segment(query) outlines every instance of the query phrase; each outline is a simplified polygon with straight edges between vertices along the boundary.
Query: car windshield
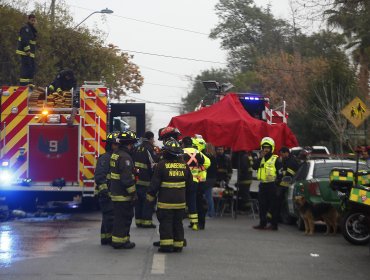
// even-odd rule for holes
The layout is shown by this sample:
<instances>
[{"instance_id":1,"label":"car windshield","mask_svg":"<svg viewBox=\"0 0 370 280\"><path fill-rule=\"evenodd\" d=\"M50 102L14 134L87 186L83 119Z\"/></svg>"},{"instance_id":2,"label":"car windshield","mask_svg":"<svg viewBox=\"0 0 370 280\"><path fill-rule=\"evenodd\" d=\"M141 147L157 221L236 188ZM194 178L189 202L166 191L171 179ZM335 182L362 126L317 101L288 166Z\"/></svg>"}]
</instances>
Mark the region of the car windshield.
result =
<instances>
[{"instance_id":1,"label":"car windshield","mask_svg":"<svg viewBox=\"0 0 370 280\"><path fill-rule=\"evenodd\" d=\"M337 167L342 168L349 168L355 171L356 169L356 163L354 162L344 162L338 161L340 162L328 162L316 163L314 166L313 178L324 178L328 179L331 171L332 169ZM359 170L363 169L367 169L365 165L360 163L359 168Z\"/></svg>"}]
</instances>

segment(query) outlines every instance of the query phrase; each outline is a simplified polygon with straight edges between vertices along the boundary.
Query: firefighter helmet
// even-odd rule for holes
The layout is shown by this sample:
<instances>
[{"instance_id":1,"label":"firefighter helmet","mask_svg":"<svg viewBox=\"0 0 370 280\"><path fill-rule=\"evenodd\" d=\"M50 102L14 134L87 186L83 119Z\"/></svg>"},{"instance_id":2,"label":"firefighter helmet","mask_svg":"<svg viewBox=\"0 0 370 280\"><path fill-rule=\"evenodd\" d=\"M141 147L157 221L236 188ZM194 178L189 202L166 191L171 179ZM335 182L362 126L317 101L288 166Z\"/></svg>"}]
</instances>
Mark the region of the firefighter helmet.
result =
<instances>
[{"instance_id":1,"label":"firefighter helmet","mask_svg":"<svg viewBox=\"0 0 370 280\"><path fill-rule=\"evenodd\" d=\"M116 143L127 145L128 144L132 144L137 142L136 133L133 131L128 130L124 132L121 132L117 135L116 139Z\"/></svg>"},{"instance_id":2,"label":"firefighter helmet","mask_svg":"<svg viewBox=\"0 0 370 280\"><path fill-rule=\"evenodd\" d=\"M183 150L181 146L178 141L177 141L173 138L169 138L165 143L163 147L163 151L166 153L177 156L179 156L183 154Z\"/></svg>"},{"instance_id":3,"label":"firefighter helmet","mask_svg":"<svg viewBox=\"0 0 370 280\"><path fill-rule=\"evenodd\" d=\"M161 141L167 138L171 137L175 139L179 139L178 138L181 134L179 130L176 128L170 126L159 129L158 133L159 137L159 138L157 139Z\"/></svg>"},{"instance_id":4,"label":"firefighter helmet","mask_svg":"<svg viewBox=\"0 0 370 280\"><path fill-rule=\"evenodd\" d=\"M116 139L121 132L119 131L113 131L115 132L108 133L106 139L105 141L104 139L104 142L111 143L115 143L116 141Z\"/></svg>"},{"instance_id":5,"label":"firefighter helmet","mask_svg":"<svg viewBox=\"0 0 370 280\"><path fill-rule=\"evenodd\" d=\"M275 147L275 143L274 140L270 137L264 137L261 141L260 145L262 150L262 147L266 146L270 146L271 148L271 152L273 152Z\"/></svg>"}]
</instances>

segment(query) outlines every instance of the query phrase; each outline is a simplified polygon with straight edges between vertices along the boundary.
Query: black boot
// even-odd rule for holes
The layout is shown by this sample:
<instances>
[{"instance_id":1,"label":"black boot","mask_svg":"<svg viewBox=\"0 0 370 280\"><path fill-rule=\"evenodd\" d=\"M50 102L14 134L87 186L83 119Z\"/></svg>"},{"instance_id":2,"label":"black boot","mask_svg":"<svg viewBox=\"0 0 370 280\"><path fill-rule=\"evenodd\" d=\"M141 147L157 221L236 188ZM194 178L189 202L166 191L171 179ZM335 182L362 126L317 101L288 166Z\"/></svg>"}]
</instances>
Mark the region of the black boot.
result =
<instances>
[{"instance_id":1,"label":"black boot","mask_svg":"<svg viewBox=\"0 0 370 280\"><path fill-rule=\"evenodd\" d=\"M158 250L158 252L166 253L170 253L174 252L174 248L172 247L159 247Z\"/></svg>"}]
</instances>

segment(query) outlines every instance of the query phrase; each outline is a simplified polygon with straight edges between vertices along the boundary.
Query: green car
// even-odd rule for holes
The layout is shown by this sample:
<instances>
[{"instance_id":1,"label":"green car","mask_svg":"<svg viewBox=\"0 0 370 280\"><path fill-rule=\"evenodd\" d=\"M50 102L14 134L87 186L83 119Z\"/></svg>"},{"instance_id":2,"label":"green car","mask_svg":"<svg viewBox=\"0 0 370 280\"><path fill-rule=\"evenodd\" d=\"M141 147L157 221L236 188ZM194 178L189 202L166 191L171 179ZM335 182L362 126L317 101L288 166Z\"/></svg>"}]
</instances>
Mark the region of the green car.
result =
<instances>
[{"instance_id":1,"label":"green car","mask_svg":"<svg viewBox=\"0 0 370 280\"><path fill-rule=\"evenodd\" d=\"M304 196L306 200L312 203L317 203L324 202L332 204L339 210L340 200L337 191L332 190L329 185L329 174L333 168L350 168L355 171L356 169L356 162L352 160L332 159L311 159L301 165L289 188L287 199L287 207L286 220L291 223L297 221L299 229L303 226L297 210L294 203L294 198L297 196ZM367 170L368 168L365 163L359 162L359 170Z\"/></svg>"}]
</instances>

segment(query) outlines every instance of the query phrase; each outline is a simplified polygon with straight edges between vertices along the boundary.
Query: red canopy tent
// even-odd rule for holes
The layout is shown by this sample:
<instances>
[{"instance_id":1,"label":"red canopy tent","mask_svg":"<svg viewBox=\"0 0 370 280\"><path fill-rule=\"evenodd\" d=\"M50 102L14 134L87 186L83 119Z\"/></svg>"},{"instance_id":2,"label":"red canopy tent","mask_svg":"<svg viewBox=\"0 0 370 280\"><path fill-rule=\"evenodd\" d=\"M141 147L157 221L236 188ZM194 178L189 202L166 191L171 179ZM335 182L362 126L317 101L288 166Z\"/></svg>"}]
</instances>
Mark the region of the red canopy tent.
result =
<instances>
[{"instance_id":1,"label":"red canopy tent","mask_svg":"<svg viewBox=\"0 0 370 280\"><path fill-rule=\"evenodd\" d=\"M249 114L243 107L236 94L228 94L219 102L213 105L194 112L174 117L170 121L169 125L178 128L183 136L194 136L194 134L201 134L205 140L216 146L222 146L229 147L234 151L240 151L244 150L249 151L259 149L260 142L262 138L268 136L274 139L275 143L275 151L277 151L283 146L291 147L298 146L296 137L285 123L273 124L271 125L263 121L253 118Z\"/></svg>"}]
</instances>

